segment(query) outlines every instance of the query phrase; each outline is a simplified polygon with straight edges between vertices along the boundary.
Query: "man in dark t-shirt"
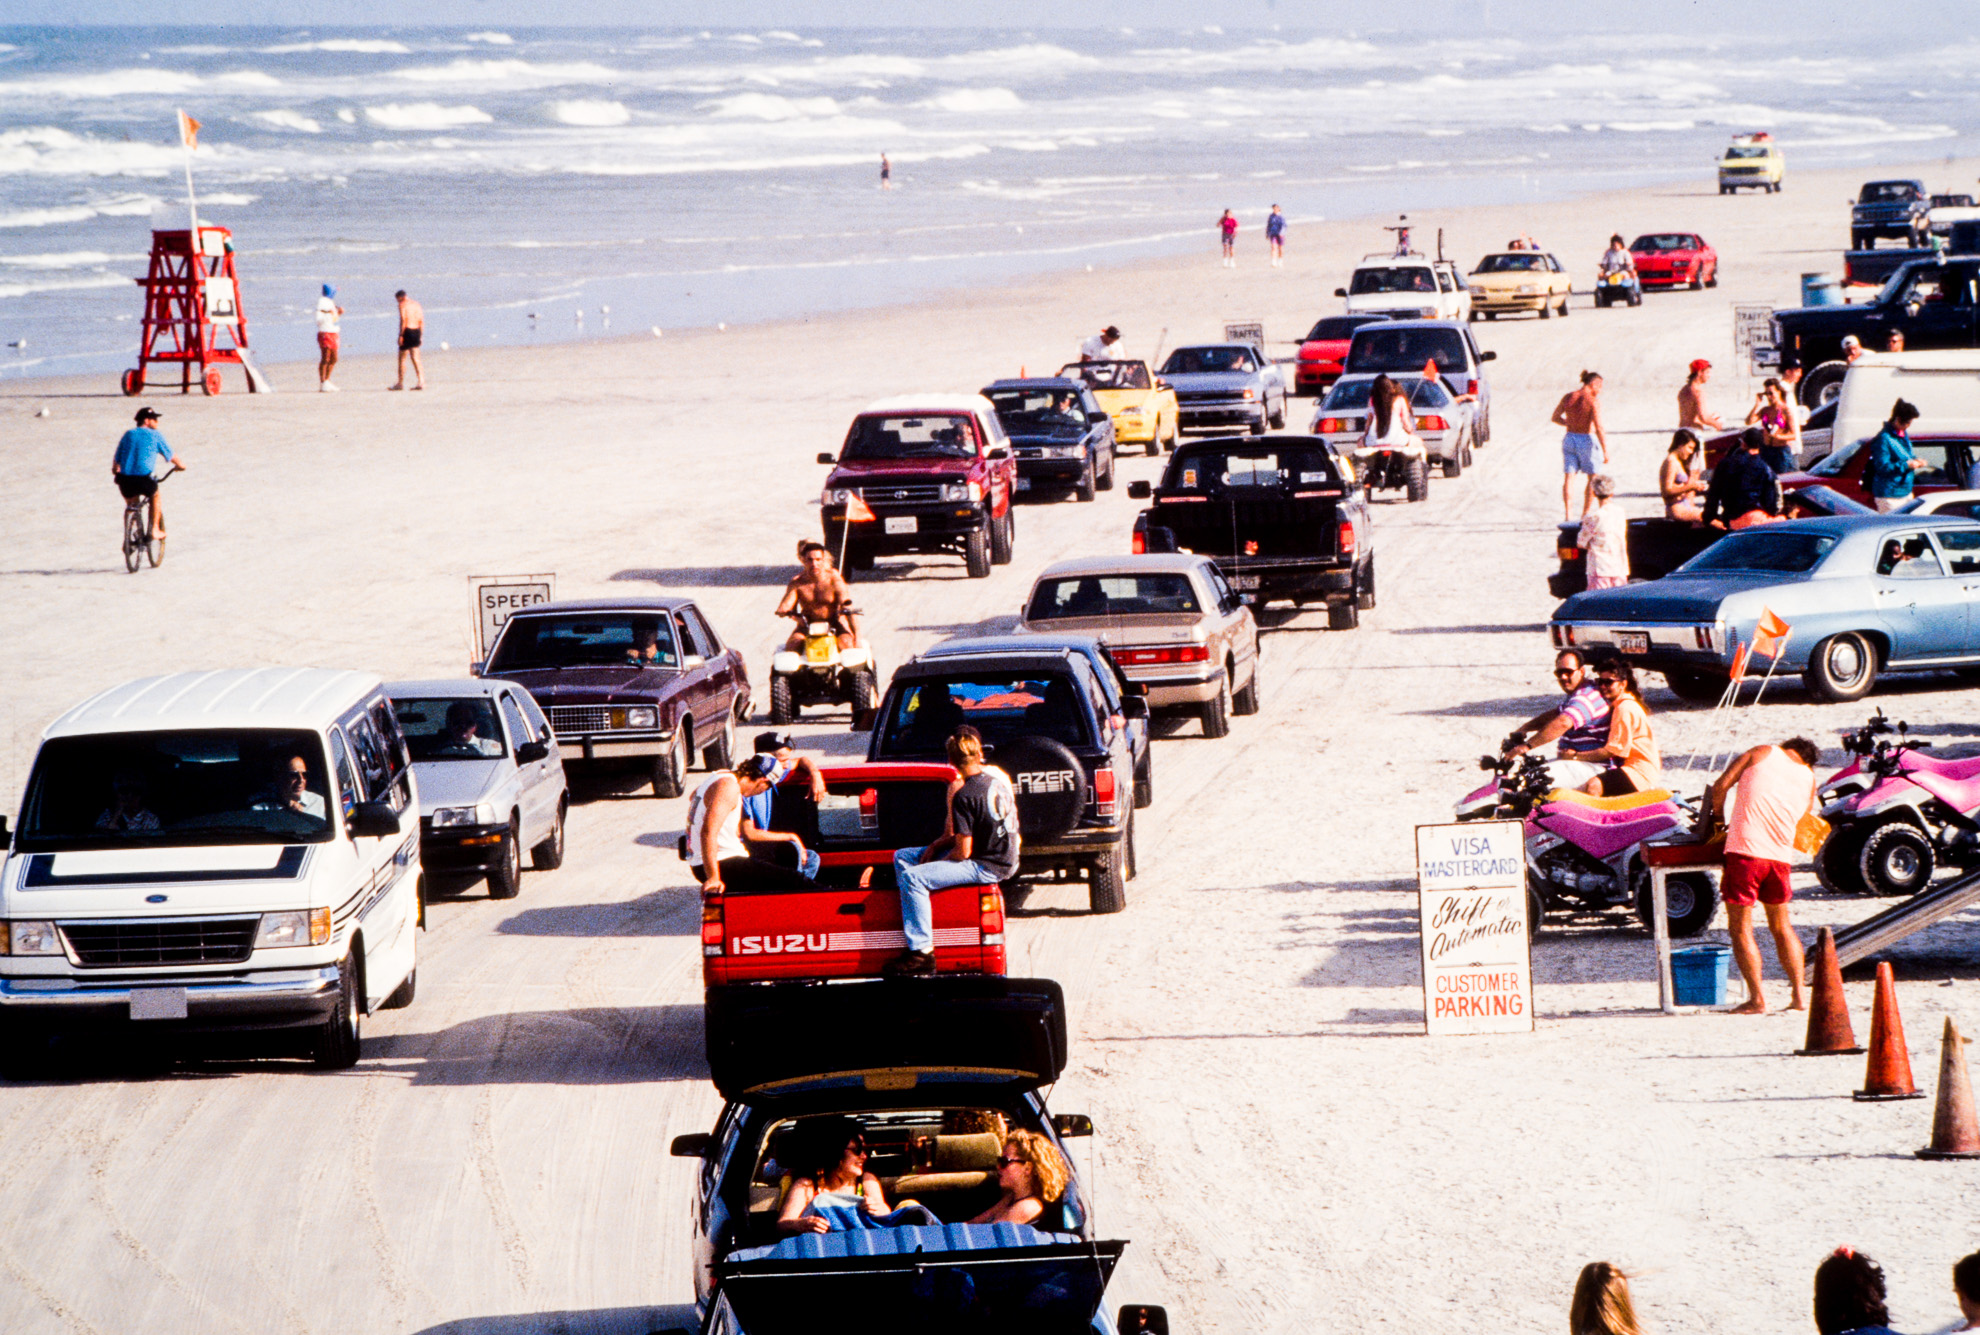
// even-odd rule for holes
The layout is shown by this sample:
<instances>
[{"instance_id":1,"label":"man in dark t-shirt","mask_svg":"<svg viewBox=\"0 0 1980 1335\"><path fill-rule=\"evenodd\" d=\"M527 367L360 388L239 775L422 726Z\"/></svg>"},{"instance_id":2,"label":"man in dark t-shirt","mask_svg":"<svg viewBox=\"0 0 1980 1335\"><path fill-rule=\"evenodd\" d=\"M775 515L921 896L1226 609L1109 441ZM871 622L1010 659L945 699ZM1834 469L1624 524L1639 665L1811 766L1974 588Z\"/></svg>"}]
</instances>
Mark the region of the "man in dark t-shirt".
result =
<instances>
[{"instance_id":1,"label":"man in dark t-shirt","mask_svg":"<svg viewBox=\"0 0 1980 1335\"><path fill-rule=\"evenodd\" d=\"M1016 873L1021 845L1013 785L1007 774L984 763L981 738L976 729L964 724L947 740L947 754L961 777L950 785L948 831L932 845L899 849L894 862L907 950L884 968L889 976L929 975L935 971L931 891L947 887L998 884Z\"/></svg>"}]
</instances>

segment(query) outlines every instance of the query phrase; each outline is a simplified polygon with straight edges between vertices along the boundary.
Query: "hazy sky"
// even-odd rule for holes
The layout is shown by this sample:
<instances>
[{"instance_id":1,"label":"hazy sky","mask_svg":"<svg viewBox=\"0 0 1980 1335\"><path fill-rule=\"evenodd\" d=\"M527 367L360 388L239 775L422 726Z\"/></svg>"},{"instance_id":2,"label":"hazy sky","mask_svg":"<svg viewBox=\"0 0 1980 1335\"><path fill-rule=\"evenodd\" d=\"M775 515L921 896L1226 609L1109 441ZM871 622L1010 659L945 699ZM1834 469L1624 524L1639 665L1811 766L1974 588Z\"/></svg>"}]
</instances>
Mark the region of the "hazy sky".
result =
<instances>
[{"instance_id":1,"label":"hazy sky","mask_svg":"<svg viewBox=\"0 0 1980 1335\"><path fill-rule=\"evenodd\" d=\"M1611 23L1622 31L1640 31L1647 11L1641 0L1416 0L1404 7L1375 6L1360 0L1141 0L949 0L842 0L825 7L812 0L728 0L717 7L706 0L561 0L554 8L561 24L646 27L872 26L929 27L1198 27L1210 22L1231 30L1281 25L1294 30L1383 30L1420 24L1445 29L1470 22L1486 30L1543 29L1586 31ZM376 0L0 0L0 25L89 23L445 26L464 25L532 26L542 23L547 7L539 0L412 0L397 4ZM1801 0L1791 7L1795 32L1856 29L1865 22L1967 32L1971 0ZM1790 8L1773 0L1661 0L1655 7L1658 31L1673 35L1694 27L1712 32L1782 26Z\"/></svg>"}]
</instances>

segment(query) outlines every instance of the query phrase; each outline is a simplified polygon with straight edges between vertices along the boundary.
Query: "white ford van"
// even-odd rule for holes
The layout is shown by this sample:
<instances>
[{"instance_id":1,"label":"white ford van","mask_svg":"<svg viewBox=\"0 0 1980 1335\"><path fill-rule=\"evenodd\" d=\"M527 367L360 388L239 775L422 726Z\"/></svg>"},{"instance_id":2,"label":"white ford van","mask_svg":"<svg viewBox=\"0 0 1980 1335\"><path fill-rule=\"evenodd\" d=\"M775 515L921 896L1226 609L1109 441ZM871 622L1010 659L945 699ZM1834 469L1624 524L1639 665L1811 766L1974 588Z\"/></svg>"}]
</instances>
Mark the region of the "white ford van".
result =
<instances>
[{"instance_id":1,"label":"white ford van","mask_svg":"<svg viewBox=\"0 0 1980 1335\"><path fill-rule=\"evenodd\" d=\"M360 1015L412 1001L420 898L418 805L406 746L378 676L306 668L192 672L140 679L99 694L61 715L44 733L0 870L0 1043L19 1054L51 1030L106 1023L174 1030L295 1028L320 1067L348 1067L358 1060Z\"/></svg>"},{"instance_id":2,"label":"white ford van","mask_svg":"<svg viewBox=\"0 0 1980 1335\"><path fill-rule=\"evenodd\" d=\"M1847 370L1839 398L1832 440L1838 450L1879 432L1900 397L1914 404L1922 414L1912 430L1919 435L1980 435L1980 349L1942 349L1899 353L1868 353Z\"/></svg>"}]
</instances>

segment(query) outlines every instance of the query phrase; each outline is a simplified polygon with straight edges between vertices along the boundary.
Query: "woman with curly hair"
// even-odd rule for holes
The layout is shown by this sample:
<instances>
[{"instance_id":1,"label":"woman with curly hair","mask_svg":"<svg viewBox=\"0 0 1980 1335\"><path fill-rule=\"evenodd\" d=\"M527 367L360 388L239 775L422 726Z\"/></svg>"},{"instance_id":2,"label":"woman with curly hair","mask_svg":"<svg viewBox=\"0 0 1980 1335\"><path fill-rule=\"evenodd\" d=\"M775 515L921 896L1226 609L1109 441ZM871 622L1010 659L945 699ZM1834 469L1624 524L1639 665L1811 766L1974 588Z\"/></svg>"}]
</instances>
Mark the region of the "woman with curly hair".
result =
<instances>
[{"instance_id":1,"label":"woman with curly hair","mask_svg":"<svg viewBox=\"0 0 1980 1335\"><path fill-rule=\"evenodd\" d=\"M1890 1331L1884 1272L1877 1262L1847 1246L1837 1248L1819 1265L1814 1278L1813 1314L1819 1335L1895 1335Z\"/></svg>"},{"instance_id":2,"label":"woman with curly hair","mask_svg":"<svg viewBox=\"0 0 1980 1335\"><path fill-rule=\"evenodd\" d=\"M1008 1223L1034 1225L1049 1205L1061 1201L1070 1182L1070 1168L1054 1144L1042 1134L1021 1130L1011 1132L997 1161L997 1180L1004 1193L994 1205L968 1222L975 1224Z\"/></svg>"}]
</instances>

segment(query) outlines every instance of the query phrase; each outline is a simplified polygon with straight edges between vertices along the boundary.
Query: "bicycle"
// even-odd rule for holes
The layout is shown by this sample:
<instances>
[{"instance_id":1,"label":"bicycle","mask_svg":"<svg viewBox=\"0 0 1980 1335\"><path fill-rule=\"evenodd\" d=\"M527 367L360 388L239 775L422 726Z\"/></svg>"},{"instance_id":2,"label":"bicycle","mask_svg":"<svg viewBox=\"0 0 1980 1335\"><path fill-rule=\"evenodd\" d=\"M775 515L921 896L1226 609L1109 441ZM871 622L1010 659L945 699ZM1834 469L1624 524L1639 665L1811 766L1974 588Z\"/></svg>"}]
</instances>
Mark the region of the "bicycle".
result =
<instances>
[{"instance_id":1,"label":"bicycle","mask_svg":"<svg viewBox=\"0 0 1980 1335\"><path fill-rule=\"evenodd\" d=\"M128 573L137 573L142 559L155 569L164 559L164 534L154 535L152 530L150 498L145 496L127 497L123 523L123 554ZM175 472L180 471L176 465L155 481L160 485Z\"/></svg>"}]
</instances>

